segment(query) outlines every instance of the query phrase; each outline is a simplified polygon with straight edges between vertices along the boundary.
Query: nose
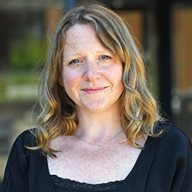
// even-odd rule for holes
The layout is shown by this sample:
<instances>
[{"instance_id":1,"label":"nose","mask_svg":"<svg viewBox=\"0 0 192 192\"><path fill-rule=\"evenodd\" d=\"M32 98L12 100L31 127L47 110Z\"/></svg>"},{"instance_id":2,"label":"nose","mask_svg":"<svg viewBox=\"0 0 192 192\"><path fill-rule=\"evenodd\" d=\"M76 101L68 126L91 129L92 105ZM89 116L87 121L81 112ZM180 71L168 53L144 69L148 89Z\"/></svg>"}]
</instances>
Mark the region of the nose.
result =
<instances>
[{"instance_id":1,"label":"nose","mask_svg":"<svg viewBox=\"0 0 192 192\"><path fill-rule=\"evenodd\" d=\"M85 66L85 68L83 76L86 81L93 81L100 78L101 76L100 69L98 65L97 61L88 61Z\"/></svg>"}]
</instances>

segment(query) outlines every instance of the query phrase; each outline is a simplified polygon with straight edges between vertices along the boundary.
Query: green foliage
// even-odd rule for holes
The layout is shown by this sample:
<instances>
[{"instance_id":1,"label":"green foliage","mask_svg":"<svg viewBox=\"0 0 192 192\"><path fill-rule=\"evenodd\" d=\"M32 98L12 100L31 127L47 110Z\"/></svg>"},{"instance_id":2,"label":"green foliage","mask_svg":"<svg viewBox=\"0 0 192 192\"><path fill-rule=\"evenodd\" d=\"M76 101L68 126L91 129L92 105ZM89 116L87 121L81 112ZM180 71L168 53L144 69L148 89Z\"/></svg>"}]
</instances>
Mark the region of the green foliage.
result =
<instances>
[{"instance_id":1,"label":"green foliage","mask_svg":"<svg viewBox=\"0 0 192 192\"><path fill-rule=\"evenodd\" d=\"M28 37L21 40L19 40L12 43L10 54L10 58L11 68L14 70L22 70L33 69L34 67L42 65L44 63L46 51L46 42L45 40L41 40L33 37Z\"/></svg>"},{"instance_id":2,"label":"green foliage","mask_svg":"<svg viewBox=\"0 0 192 192\"><path fill-rule=\"evenodd\" d=\"M0 103L3 102L11 101L28 100L34 100L37 94L37 87L39 78L37 73L31 72L11 72L7 73L0 73Z\"/></svg>"}]
</instances>

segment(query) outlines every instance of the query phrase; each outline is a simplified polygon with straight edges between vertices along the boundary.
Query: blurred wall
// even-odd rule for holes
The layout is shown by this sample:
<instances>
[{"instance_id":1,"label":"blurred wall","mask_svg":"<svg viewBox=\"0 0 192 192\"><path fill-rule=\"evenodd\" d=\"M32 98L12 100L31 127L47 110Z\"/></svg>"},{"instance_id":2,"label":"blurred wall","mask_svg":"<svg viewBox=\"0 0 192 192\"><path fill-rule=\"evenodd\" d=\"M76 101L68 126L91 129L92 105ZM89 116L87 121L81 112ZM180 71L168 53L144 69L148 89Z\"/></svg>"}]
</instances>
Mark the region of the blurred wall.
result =
<instances>
[{"instance_id":1,"label":"blurred wall","mask_svg":"<svg viewBox=\"0 0 192 192\"><path fill-rule=\"evenodd\" d=\"M8 0L6 1L0 1L0 180L2 179L9 151L13 142L18 135L20 133L24 130L32 127L33 108L36 102L39 77L42 67L46 61L47 49L58 21L63 11L64 3L63 1L33 1L29 2L19 0L15 1Z\"/></svg>"}]
</instances>

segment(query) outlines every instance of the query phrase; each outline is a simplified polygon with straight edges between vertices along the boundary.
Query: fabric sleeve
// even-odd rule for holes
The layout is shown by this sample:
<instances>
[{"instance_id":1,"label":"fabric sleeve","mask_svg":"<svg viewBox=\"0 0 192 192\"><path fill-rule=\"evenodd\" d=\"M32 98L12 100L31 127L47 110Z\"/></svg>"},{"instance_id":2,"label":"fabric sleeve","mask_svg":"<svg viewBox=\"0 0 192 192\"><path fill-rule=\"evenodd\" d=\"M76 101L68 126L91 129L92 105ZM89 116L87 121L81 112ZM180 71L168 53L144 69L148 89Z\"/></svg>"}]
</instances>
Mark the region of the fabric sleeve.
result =
<instances>
[{"instance_id":1,"label":"fabric sleeve","mask_svg":"<svg viewBox=\"0 0 192 192\"><path fill-rule=\"evenodd\" d=\"M192 192L192 146L190 141L188 139L186 143L185 148L183 148L183 150L184 152L182 157L180 158L178 158L177 162L176 169L173 182L172 189L171 191L176 192Z\"/></svg>"},{"instance_id":2,"label":"fabric sleeve","mask_svg":"<svg viewBox=\"0 0 192 192\"><path fill-rule=\"evenodd\" d=\"M5 170L2 186L2 192L27 192L28 190L28 171L29 167L28 162L28 156L30 152L26 147L27 141L26 143L26 138L29 138L30 132L28 131L26 131L22 133L15 141L10 152Z\"/></svg>"},{"instance_id":3,"label":"fabric sleeve","mask_svg":"<svg viewBox=\"0 0 192 192\"><path fill-rule=\"evenodd\" d=\"M181 190L182 191L188 192L192 192L192 146L191 142L189 142L187 154L186 161L186 172L184 178L183 184Z\"/></svg>"},{"instance_id":4,"label":"fabric sleeve","mask_svg":"<svg viewBox=\"0 0 192 192\"><path fill-rule=\"evenodd\" d=\"M183 131L174 126L170 124L164 124L160 126L163 127L163 133L160 137L152 139L154 145L152 145L155 149L155 154L153 158L153 163L150 170L146 185L146 191L149 192L188 192L192 192L192 149L191 142Z\"/></svg>"}]
</instances>

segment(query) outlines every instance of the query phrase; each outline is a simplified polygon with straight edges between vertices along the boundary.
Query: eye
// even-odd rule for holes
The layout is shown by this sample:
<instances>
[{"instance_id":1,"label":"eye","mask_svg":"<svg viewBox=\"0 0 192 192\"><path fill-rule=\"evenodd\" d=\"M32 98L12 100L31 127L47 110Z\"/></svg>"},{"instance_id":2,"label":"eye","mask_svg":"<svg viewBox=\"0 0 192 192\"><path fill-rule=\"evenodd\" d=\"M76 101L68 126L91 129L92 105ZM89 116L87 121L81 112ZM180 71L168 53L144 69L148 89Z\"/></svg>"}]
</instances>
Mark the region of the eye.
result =
<instances>
[{"instance_id":1,"label":"eye","mask_svg":"<svg viewBox=\"0 0 192 192\"><path fill-rule=\"evenodd\" d=\"M84 62L82 61L84 60L78 59L74 59L70 61L69 64L69 65L73 65L76 66Z\"/></svg>"},{"instance_id":2,"label":"eye","mask_svg":"<svg viewBox=\"0 0 192 192\"><path fill-rule=\"evenodd\" d=\"M106 55L101 55L99 59L102 60L110 60L112 58L110 56Z\"/></svg>"},{"instance_id":3,"label":"eye","mask_svg":"<svg viewBox=\"0 0 192 192\"><path fill-rule=\"evenodd\" d=\"M105 65L108 65L112 63L112 57L108 55L100 55L97 61L98 61L99 64L107 66Z\"/></svg>"}]
</instances>

